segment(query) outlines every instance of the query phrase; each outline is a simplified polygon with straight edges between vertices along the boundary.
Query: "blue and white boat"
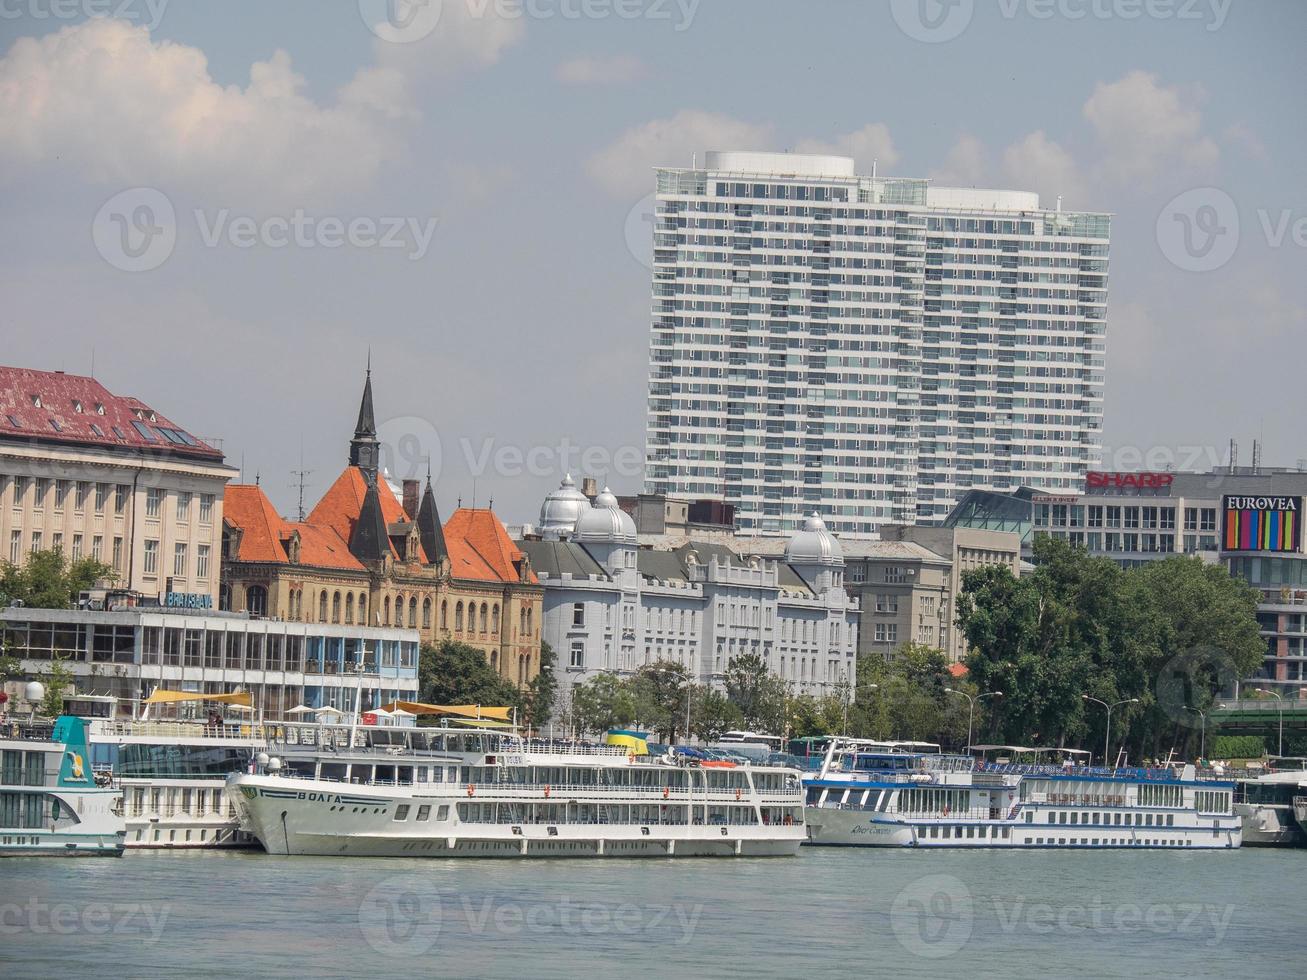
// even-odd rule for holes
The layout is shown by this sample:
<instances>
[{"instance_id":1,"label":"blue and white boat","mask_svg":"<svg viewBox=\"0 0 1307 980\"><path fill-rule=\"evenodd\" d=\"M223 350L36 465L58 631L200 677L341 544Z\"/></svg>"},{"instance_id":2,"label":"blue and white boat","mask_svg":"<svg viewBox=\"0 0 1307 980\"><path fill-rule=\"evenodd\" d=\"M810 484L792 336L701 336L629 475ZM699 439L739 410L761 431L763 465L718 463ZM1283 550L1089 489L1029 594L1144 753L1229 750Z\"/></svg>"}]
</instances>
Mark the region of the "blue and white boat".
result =
<instances>
[{"instance_id":1,"label":"blue and white boat","mask_svg":"<svg viewBox=\"0 0 1307 980\"><path fill-rule=\"evenodd\" d=\"M1242 840L1242 820L1233 810L1234 783L1197 779L1193 765L1155 768L1103 768L1079 764L1080 751L1006 746L975 746L974 751L996 754L992 761L942 752L930 746L843 739L832 741L819 771L804 780L809 845L890 847L1121 848L1238 848ZM1056 752L1065 758L1060 764L1049 761Z\"/></svg>"},{"instance_id":2,"label":"blue and white boat","mask_svg":"<svg viewBox=\"0 0 1307 980\"><path fill-rule=\"evenodd\" d=\"M122 856L125 834L121 791L111 785L98 785L91 767L85 723L77 717L61 716L44 738L33 729L17 729L0 738L0 856L39 855L62 856Z\"/></svg>"}]
</instances>

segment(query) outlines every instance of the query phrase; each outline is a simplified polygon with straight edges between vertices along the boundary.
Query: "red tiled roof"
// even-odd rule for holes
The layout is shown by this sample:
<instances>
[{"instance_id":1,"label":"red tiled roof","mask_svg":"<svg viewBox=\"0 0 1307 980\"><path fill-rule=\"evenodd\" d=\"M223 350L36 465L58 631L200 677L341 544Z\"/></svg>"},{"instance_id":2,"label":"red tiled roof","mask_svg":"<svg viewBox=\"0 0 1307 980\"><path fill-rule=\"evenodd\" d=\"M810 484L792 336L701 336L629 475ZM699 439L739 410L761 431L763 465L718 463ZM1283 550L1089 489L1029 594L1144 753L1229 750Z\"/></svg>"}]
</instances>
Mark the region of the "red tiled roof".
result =
<instances>
[{"instance_id":1,"label":"red tiled roof","mask_svg":"<svg viewBox=\"0 0 1307 980\"><path fill-rule=\"evenodd\" d=\"M94 378L22 368L0 366L0 439L20 439L63 444L95 445L113 449L193 457L221 463L223 453L204 443L138 399L114 395Z\"/></svg>"},{"instance_id":2,"label":"red tiled roof","mask_svg":"<svg viewBox=\"0 0 1307 980\"><path fill-rule=\"evenodd\" d=\"M367 487L366 480L360 468L349 465L341 474L308 515L308 523L332 528L347 543L350 539L361 510ZM402 506L385 480L378 481L378 494L384 520L388 529L395 524L409 521ZM419 544L419 559L423 564L427 564L427 557ZM402 557L396 552L396 558Z\"/></svg>"},{"instance_id":3,"label":"red tiled roof","mask_svg":"<svg viewBox=\"0 0 1307 980\"><path fill-rule=\"evenodd\" d=\"M519 582L519 576L514 564L524 558L493 511L486 509L459 508L445 525L444 531L451 564L451 574L456 578L513 583ZM532 571L526 580L532 584L538 581Z\"/></svg>"},{"instance_id":4,"label":"red tiled roof","mask_svg":"<svg viewBox=\"0 0 1307 980\"><path fill-rule=\"evenodd\" d=\"M346 543L333 528L309 523L288 522L279 516L260 487L248 485L228 485L224 497L224 518L242 530L238 560L253 562L289 563L288 543L293 533L298 531L300 538L300 565L316 567L365 571L364 567L350 552Z\"/></svg>"}]
</instances>

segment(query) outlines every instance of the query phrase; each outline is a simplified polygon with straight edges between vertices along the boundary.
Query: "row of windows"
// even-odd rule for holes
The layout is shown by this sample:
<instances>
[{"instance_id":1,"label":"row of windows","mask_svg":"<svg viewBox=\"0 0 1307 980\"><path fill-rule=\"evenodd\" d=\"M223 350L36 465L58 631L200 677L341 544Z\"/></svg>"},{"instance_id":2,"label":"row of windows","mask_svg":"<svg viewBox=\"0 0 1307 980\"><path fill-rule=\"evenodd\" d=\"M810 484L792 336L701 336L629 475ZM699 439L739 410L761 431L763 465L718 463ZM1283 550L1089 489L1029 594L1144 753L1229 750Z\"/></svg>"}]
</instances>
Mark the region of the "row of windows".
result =
<instances>
[{"instance_id":1,"label":"row of windows","mask_svg":"<svg viewBox=\"0 0 1307 980\"><path fill-rule=\"evenodd\" d=\"M10 535L9 560L14 565L21 564L24 554L49 549L63 552L67 540L62 532L51 533L48 543L42 530L32 530L27 549L23 548L23 532L19 529L12 529ZM75 532L71 537L71 549L69 553L72 560L76 561L89 557L96 561L104 561L104 537L98 534L90 536L90 549L86 549L86 536ZM112 543L112 550L108 563L117 571L122 571L124 540L121 536L114 536Z\"/></svg>"},{"instance_id":2,"label":"row of windows","mask_svg":"<svg viewBox=\"0 0 1307 980\"><path fill-rule=\"evenodd\" d=\"M11 478L13 489L13 507L23 508L30 488L33 512L42 512L49 505L55 513L62 513L70 509L75 513L83 513L92 507L95 514L106 514L112 496L112 512L119 516L124 516L132 487L127 484L97 483L40 477L15 476ZM178 522L189 522L193 503L198 497L198 521L202 524L212 524L215 495L207 493L199 494L174 490L175 515ZM161 488L149 488L146 493L146 518L160 518L168 491Z\"/></svg>"}]
</instances>

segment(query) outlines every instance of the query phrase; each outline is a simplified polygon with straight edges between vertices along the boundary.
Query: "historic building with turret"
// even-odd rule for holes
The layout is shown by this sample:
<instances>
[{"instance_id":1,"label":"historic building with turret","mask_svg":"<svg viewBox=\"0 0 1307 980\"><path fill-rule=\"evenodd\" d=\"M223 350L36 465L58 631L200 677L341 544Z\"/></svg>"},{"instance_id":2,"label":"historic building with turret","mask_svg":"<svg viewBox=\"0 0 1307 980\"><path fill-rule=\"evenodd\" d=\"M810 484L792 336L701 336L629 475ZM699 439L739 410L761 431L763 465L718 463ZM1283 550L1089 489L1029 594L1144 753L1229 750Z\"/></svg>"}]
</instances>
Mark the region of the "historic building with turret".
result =
<instances>
[{"instance_id":1,"label":"historic building with turret","mask_svg":"<svg viewBox=\"0 0 1307 980\"><path fill-rule=\"evenodd\" d=\"M302 522L281 518L259 486L236 484L227 487L223 534L221 608L274 618L307 622L401 626L418 629L425 643L450 638L480 649L501 677L522 686L539 672L543 590L527 559L491 509L460 508L442 525L429 475L423 489L416 480L405 480L398 496L381 470L369 369L346 467Z\"/></svg>"},{"instance_id":2,"label":"historic building with turret","mask_svg":"<svg viewBox=\"0 0 1307 980\"><path fill-rule=\"evenodd\" d=\"M591 502L568 477L543 502L539 524L520 543L544 587L544 635L558 655L559 703L567 711L573 687L605 672L626 676L660 660L680 664L696 682L720 688L732 658L755 654L797 693L849 696L855 681L859 603L845 591L842 547L817 515L809 516L787 542L780 560L744 554L723 543L691 538L675 549L642 548L635 522L607 487Z\"/></svg>"}]
</instances>

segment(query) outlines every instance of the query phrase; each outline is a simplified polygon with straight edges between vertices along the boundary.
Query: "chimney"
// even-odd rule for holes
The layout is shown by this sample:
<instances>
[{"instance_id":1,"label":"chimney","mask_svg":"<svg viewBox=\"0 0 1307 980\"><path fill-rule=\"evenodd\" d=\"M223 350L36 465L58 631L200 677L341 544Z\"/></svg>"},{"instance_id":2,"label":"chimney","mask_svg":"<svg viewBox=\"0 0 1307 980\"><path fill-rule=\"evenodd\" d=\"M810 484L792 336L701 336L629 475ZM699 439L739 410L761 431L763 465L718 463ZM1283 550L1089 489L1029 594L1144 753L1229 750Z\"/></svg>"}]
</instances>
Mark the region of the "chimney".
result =
<instances>
[{"instance_id":1,"label":"chimney","mask_svg":"<svg viewBox=\"0 0 1307 980\"><path fill-rule=\"evenodd\" d=\"M584 477L582 485L582 491L583 495L592 500L598 495L597 480L593 477Z\"/></svg>"},{"instance_id":2,"label":"chimney","mask_svg":"<svg viewBox=\"0 0 1307 980\"><path fill-rule=\"evenodd\" d=\"M416 479L405 479L402 483L403 508L410 521L416 520L418 514L420 497L420 481Z\"/></svg>"}]
</instances>

